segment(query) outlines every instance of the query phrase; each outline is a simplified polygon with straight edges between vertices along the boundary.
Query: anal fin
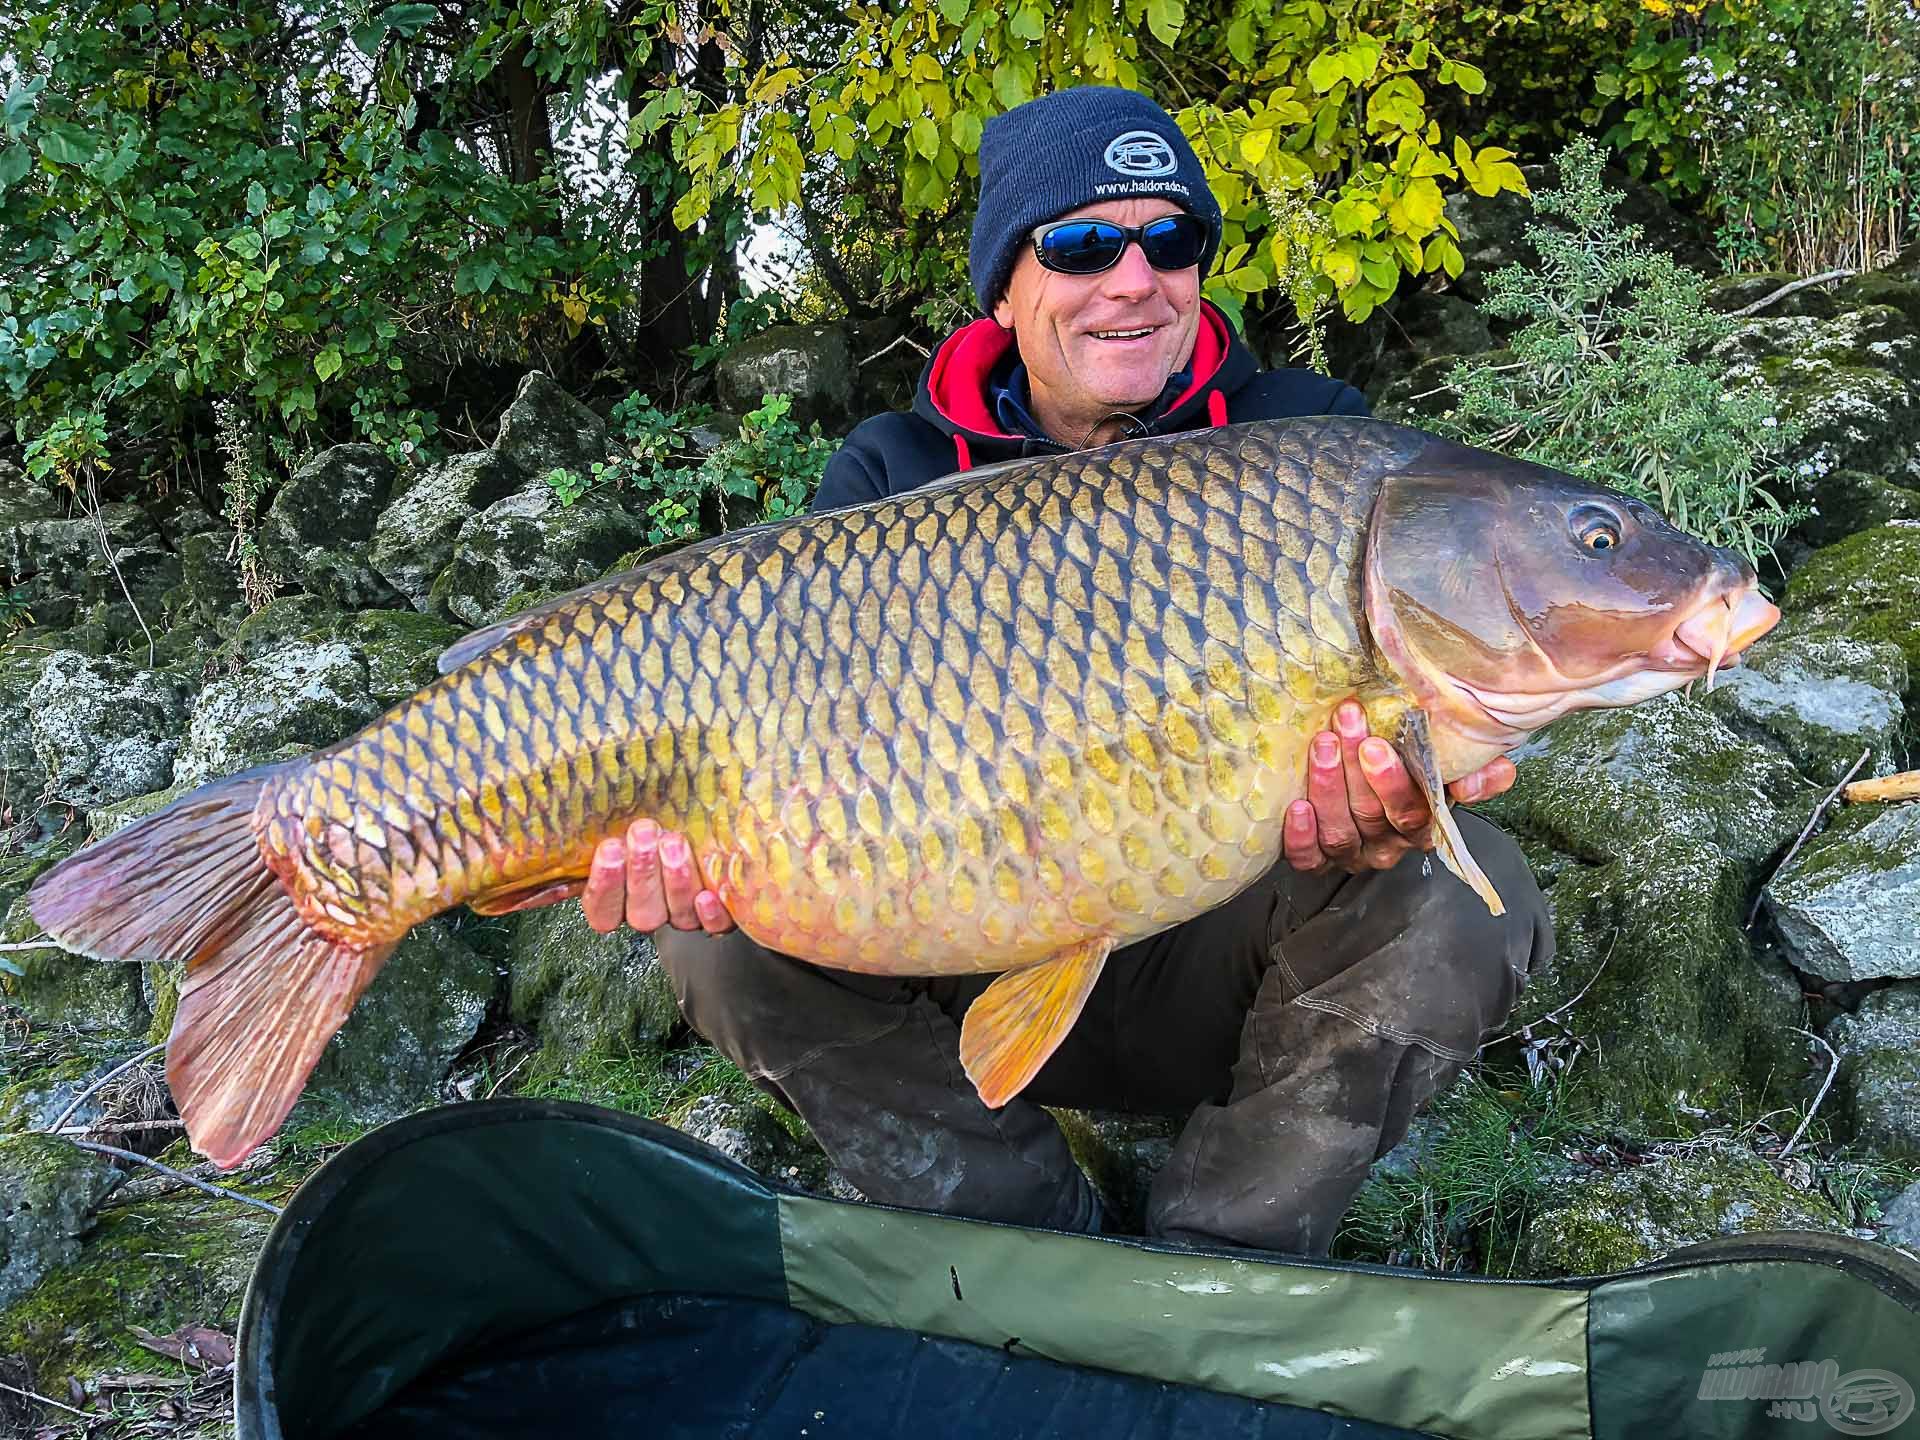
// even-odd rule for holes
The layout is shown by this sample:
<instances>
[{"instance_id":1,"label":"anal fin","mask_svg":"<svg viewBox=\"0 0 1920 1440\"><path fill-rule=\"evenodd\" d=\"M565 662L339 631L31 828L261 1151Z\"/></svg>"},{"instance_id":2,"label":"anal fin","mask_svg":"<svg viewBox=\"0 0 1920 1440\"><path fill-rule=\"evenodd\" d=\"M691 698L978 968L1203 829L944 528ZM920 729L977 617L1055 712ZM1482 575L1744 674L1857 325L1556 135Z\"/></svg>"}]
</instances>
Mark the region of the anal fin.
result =
<instances>
[{"instance_id":1,"label":"anal fin","mask_svg":"<svg viewBox=\"0 0 1920 1440\"><path fill-rule=\"evenodd\" d=\"M1406 712L1397 743L1405 764L1426 795L1433 818L1436 852L1449 870L1469 886L1486 903L1492 916L1504 915L1506 909L1496 889L1471 854L1453 816L1424 712L1416 709Z\"/></svg>"},{"instance_id":2,"label":"anal fin","mask_svg":"<svg viewBox=\"0 0 1920 1440\"><path fill-rule=\"evenodd\" d=\"M1001 975L968 1008L961 1027L960 1056L963 1067L986 1106L997 1109L1016 1096L1031 1080L1063 1040L1078 1017L1112 949L1112 938L1099 937L1067 948L1051 958Z\"/></svg>"},{"instance_id":3,"label":"anal fin","mask_svg":"<svg viewBox=\"0 0 1920 1440\"><path fill-rule=\"evenodd\" d=\"M583 893L587 883L585 878L546 880L489 892L469 898L466 903L476 913L489 916L502 915L561 902Z\"/></svg>"}]
</instances>

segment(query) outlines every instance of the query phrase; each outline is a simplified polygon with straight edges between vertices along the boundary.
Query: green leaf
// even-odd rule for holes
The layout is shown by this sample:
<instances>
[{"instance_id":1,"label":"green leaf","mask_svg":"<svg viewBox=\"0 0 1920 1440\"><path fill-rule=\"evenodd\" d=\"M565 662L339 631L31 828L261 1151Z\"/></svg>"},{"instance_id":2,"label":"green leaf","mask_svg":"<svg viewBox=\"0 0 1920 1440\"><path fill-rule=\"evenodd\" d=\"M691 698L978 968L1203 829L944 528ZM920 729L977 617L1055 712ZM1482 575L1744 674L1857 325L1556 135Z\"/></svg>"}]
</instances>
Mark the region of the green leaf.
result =
<instances>
[{"instance_id":1,"label":"green leaf","mask_svg":"<svg viewBox=\"0 0 1920 1440\"><path fill-rule=\"evenodd\" d=\"M1456 60L1452 65L1452 82L1466 94L1479 95L1486 90L1486 81L1483 73L1477 67Z\"/></svg>"},{"instance_id":2,"label":"green leaf","mask_svg":"<svg viewBox=\"0 0 1920 1440\"><path fill-rule=\"evenodd\" d=\"M1030 43L1039 41L1045 32L1042 14L1038 7L1024 5L1015 11L1009 22L1008 31L1016 38Z\"/></svg>"},{"instance_id":3,"label":"green leaf","mask_svg":"<svg viewBox=\"0 0 1920 1440\"><path fill-rule=\"evenodd\" d=\"M314 362L314 370L317 377L322 381L330 380L342 370L344 363L343 357L338 347L330 345L322 349L316 356Z\"/></svg>"},{"instance_id":4,"label":"green leaf","mask_svg":"<svg viewBox=\"0 0 1920 1440\"><path fill-rule=\"evenodd\" d=\"M1185 20L1185 0L1148 0L1147 13L1148 26L1154 37L1164 44L1172 45L1177 39Z\"/></svg>"},{"instance_id":5,"label":"green leaf","mask_svg":"<svg viewBox=\"0 0 1920 1440\"><path fill-rule=\"evenodd\" d=\"M923 115L914 120L910 128L911 138L914 150L926 159L931 160L940 152L940 137L937 129L929 118Z\"/></svg>"},{"instance_id":6,"label":"green leaf","mask_svg":"<svg viewBox=\"0 0 1920 1440\"><path fill-rule=\"evenodd\" d=\"M422 3L404 3L389 6L380 16L382 26L410 40L423 28L437 18L438 10L435 5Z\"/></svg>"},{"instance_id":7,"label":"green leaf","mask_svg":"<svg viewBox=\"0 0 1920 1440\"><path fill-rule=\"evenodd\" d=\"M224 248L230 253L244 260L252 260L258 257L263 247L260 237L251 231L239 231L224 242Z\"/></svg>"},{"instance_id":8,"label":"green leaf","mask_svg":"<svg viewBox=\"0 0 1920 1440\"><path fill-rule=\"evenodd\" d=\"M970 154L977 152L983 129L981 118L972 111L963 109L955 113L952 122L952 138L956 147L963 153Z\"/></svg>"},{"instance_id":9,"label":"green leaf","mask_svg":"<svg viewBox=\"0 0 1920 1440\"><path fill-rule=\"evenodd\" d=\"M993 83L995 95L1005 109L1011 109L1031 98L1029 83L1021 68L1010 61L1002 61L993 69Z\"/></svg>"},{"instance_id":10,"label":"green leaf","mask_svg":"<svg viewBox=\"0 0 1920 1440\"><path fill-rule=\"evenodd\" d=\"M1308 67L1308 80L1315 92L1324 94L1345 78L1344 58L1337 51L1325 51L1314 57Z\"/></svg>"},{"instance_id":11,"label":"green leaf","mask_svg":"<svg viewBox=\"0 0 1920 1440\"><path fill-rule=\"evenodd\" d=\"M1251 17L1240 15L1230 22L1226 34L1226 41L1229 52L1237 63L1243 66L1251 66L1254 58L1254 41Z\"/></svg>"},{"instance_id":12,"label":"green leaf","mask_svg":"<svg viewBox=\"0 0 1920 1440\"><path fill-rule=\"evenodd\" d=\"M0 970L16 977L24 977L25 971L12 961L0 956Z\"/></svg>"},{"instance_id":13,"label":"green leaf","mask_svg":"<svg viewBox=\"0 0 1920 1440\"><path fill-rule=\"evenodd\" d=\"M54 164L81 166L92 157L95 149L83 132L72 126L51 124L45 127L40 137L41 154Z\"/></svg>"},{"instance_id":14,"label":"green leaf","mask_svg":"<svg viewBox=\"0 0 1920 1440\"><path fill-rule=\"evenodd\" d=\"M0 151L0 193L27 175L31 167L31 156L25 144L13 144Z\"/></svg>"},{"instance_id":15,"label":"green leaf","mask_svg":"<svg viewBox=\"0 0 1920 1440\"><path fill-rule=\"evenodd\" d=\"M960 25L965 22L971 9L971 0L940 0L939 7L940 14L949 24Z\"/></svg>"},{"instance_id":16,"label":"green leaf","mask_svg":"<svg viewBox=\"0 0 1920 1440\"><path fill-rule=\"evenodd\" d=\"M246 209L249 216L259 216L266 209L268 202L267 192L262 184L256 180L248 185L246 193Z\"/></svg>"}]
</instances>

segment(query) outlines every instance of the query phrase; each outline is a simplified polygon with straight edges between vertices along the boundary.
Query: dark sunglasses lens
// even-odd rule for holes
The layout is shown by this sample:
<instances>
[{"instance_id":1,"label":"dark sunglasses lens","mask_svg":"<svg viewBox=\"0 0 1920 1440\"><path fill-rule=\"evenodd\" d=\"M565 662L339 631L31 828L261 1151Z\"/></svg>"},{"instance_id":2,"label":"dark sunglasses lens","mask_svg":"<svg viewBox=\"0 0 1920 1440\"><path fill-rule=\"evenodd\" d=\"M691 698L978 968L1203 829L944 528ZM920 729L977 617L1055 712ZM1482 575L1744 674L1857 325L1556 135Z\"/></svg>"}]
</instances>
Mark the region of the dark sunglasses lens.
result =
<instances>
[{"instance_id":1,"label":"dark sunglasses lens","mask_svg":"<svg viewBox=\"0 0 1920 1440\"><path fill-rule=\"evenodd\" d=\"M1174 215L1151 222L1145 227L1141 239L1142 248L1148 260L1156 269L1165 270L1183 269L1197 264L1205 244L1206 228L1203 222L1189 215Z\"/></svg>"},{"instance_id":2,"label":"dark sunglasses lens","mask_svg":"<svg viewBox=\"0 0 1920 1440\"><path fill-rule=\"evenodd\" d=\"M1045 232L1040 239L1039 256L1049 268L1068 274L1093 274L1110 267L1119 257L1127 239L1117 226L1105 222L1089 221L1059 225Z\"/></svg>"}]
</instances>

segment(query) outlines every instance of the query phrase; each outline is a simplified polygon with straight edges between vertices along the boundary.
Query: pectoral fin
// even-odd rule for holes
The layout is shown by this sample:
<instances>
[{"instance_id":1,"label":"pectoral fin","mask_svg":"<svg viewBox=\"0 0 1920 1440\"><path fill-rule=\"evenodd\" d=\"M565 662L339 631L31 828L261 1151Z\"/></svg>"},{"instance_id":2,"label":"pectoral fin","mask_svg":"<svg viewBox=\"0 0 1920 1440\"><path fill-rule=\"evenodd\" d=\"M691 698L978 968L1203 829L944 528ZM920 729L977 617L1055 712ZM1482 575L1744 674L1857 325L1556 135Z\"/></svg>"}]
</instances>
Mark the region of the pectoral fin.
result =
<instances>
[{"instance_id":1,"label":"pectoral fin","mask_svg":"<svg viewBox=\"0 0 1920 1440\"><path fill-rule=\"evenodd\" d=\"M1060 1044L1079 1015L1113 946L1113 940L1102 936L1067 949L1049 959L1001 975L968 1008L961 1028L960 1059L985 1105L998 1109L1023 1089Z\"/></svg>"},{"instance_id":2,"label":"pectoral fin","mask_svg":"<svg viewBox=\"0 0 1920 1440\"><path fill-rule=\"evenodd\" d=\"M1444 781L1438 765L1424 712L1411 709L1404 718L1397 744L1406 765L1425 793L1433 816L1436 850L1445 866L1478 893L1494 916L1505 914L1505 907L1496 889L1471 855L1452 815Z\"/></svg>"}]
</instances>

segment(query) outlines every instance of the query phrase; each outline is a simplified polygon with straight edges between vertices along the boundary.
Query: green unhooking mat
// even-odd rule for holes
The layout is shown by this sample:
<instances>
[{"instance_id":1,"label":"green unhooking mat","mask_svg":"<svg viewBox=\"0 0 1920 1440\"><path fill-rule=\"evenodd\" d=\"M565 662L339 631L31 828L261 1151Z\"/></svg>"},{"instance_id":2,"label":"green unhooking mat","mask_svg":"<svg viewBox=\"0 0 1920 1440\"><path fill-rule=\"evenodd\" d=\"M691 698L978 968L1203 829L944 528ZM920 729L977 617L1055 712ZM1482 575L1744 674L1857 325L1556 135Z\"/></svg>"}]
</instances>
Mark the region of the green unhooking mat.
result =
<instances>
[{"instance_id":1,"label":"green unhooking mat","mask_svg":"<svg viewBox=\"0 0 1920 1440\"><path fill-rule=\"evenodd\" d=\"M262 1253L243 1308L236 1390L240 1440L599 1440L681 1436L1034 1440L1099 1435L1105 1440L1377 1440L1410 1435L1492 1440L1920 1434L1912 1388L1920 1381L1920 1267L1892 1250L1816 1233L1751 1236L1699 1247L1629 1273L1560 1282L1508 1282L1028 1229L810 1197L763 1180L675 1131L622 1113L560 1102L497 1101L447 1107L393 1123L344 1150L295 1195Z\"/></svg>"}]
</instances>

